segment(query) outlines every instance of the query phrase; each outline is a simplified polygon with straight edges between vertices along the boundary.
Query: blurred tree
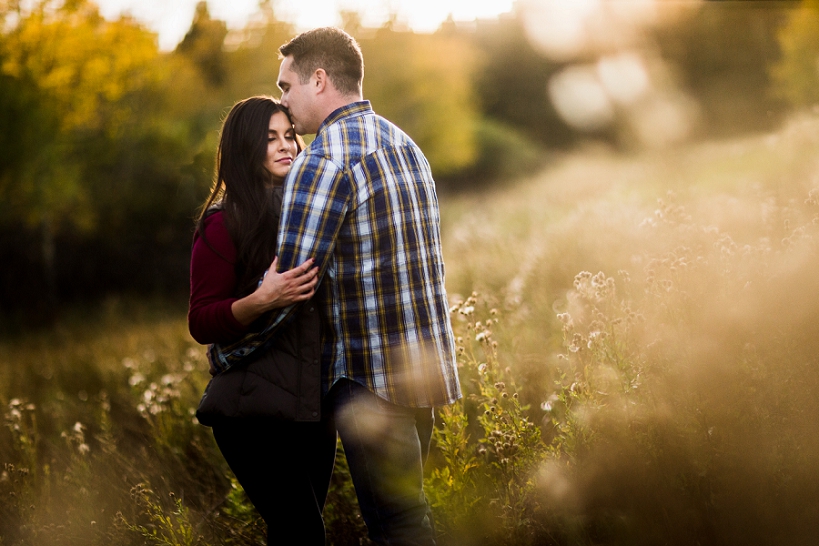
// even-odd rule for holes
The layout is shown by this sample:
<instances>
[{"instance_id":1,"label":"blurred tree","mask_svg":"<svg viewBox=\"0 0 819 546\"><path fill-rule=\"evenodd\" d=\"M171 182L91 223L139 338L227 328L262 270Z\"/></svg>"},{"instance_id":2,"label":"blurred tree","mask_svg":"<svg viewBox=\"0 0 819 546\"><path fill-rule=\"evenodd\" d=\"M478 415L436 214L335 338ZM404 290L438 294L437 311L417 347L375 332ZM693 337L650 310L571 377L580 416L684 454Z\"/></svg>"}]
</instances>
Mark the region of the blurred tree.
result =
<instances>
[{"instance_id":1,"label":"blurred tree","mask_svg":"<svg viewBox=\"0 0 819 546\"><path fill-rule=\"evenodd\" d=\"M802 107L819 103L819 0L805 0L799 9L794 10L778 34L779 41L782 51L782 59L771 70L775 93L795 106Z\"/></svg>"},{"instance_id":2,"label":"blurred tree","mask_svg":"<svg viewBox=\"0 0 819 546\"><path fill-rule=\"evenodd\" d=\"M472 89L472 79L476 64L476 54L468 41L459 36L442 33L427 35L396 31L384 27L371 37L363 36L359 40L365 59L364 97L371 101L376 112L397 124L423 149L436 175L446 176L473 164L477 153L476 129L479 116L478 105Z\"/></svg>"},{"instance_id":3,"label":"blurred tree","mask_svg":"<svg viewBox=\"0 0 819 546\"><path fill-rule=\"evenodd\" d=\"M19 5L6 4L3 18L7 27L2 42L2 74L36 90L36 101L29 102L26 108L39 123L23 134L37 133L25 146L29 156L16 169L14 180L4 184L4 192L16 206L9 215L30 226L38 225L41 232L41 256L44 269L45 291L52 300L55 292L55 235L63 224L90 230L95 219L81 180L82 158L77 158L75 142L90 132L112 130L130 114L130 110L119 105L119 100L151 78L150 65L157 58L156 38L127 18L108 23L101 17L95 5L85 0L66 2L40 0L24 11ZM6 17L12 8L16 17Z\"/></svg>"},{"instance_id":4,"label":"blurred tree","mask_svg":"<svg viewBox=\"0 0 819 546\"><path fill-rule=\"evenodd\" d=\"M244 29L231 34L228 39L227 69L228 77L223 102L225 106L229 106L237 101L252 95L265 95L280 96L277 84L279 66L278 48L297 34L291 24L277 20L270 0L262 0L258 14Z\"/></svg>"},{"instance_id":5,"label":"blurred tree","mask_svg":"<svg viewBox=\"0 0 819 546\"><path fill-rule=\"evenodd\" d=\"M177 46L176 51L181 54L189 57L196 65L210 84L218 87L224 83L226 75L226 62L223 47L224 41L227 34L227 27L224 21L211 19L207 3L203 0L197 4L193 20L190 28L184 38Z\"/></svg>"},{"instance_id":6,"label":"blurred tree","mask_svg":"<svg viewBox=\"0 0 819 546\"><path fill-rule=\"evenodd\" d=\"M552 75L563 66L546 58L532 47L521 19L521 14L513 16L506 16L496 20L479 21L473 35L475 45L479 51L482 62L475 81L476 91L480 100L482 113L496 124L506 126L508 130L517 130L530 139L554 148L564 148L575 142L577 136L561 119L554 109L547 95L547 84Z\"/></svg>"},{"instance_id":7,"label":"blurred tree","mask_svg":"<svg viewBox=\"0 0 819 546\"><path fill-rule=\"evenodd\" d=\"M705 2L689 17L672 26L660 28L655 35L663 58L668 61L680 83L699 103L702 115L701 136L721 136L771 128L780 120L785 108L782 100L768 92L771 86L770 67L780 59L780 52L776 37L778 30L793 4L789 2Z\"/></svg>"}]
</instances>

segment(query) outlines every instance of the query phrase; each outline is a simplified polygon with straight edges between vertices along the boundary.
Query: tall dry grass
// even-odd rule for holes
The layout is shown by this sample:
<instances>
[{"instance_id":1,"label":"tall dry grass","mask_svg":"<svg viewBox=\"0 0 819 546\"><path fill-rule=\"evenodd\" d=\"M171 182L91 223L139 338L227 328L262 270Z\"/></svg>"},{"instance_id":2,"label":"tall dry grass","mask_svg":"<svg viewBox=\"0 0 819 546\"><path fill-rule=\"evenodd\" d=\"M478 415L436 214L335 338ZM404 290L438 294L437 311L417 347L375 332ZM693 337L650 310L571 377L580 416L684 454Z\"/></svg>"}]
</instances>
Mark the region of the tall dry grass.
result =
<instances>
[{"instance_id":1,"label":"tall dry grass","mask_svg":"<svg viewBox=\"0 0 819 546\"><path fill-rule=\"evenodd\" d=\"M819 531L819 422L813 403L819 393L819 119L805 115L774 134L626 156L591 148L556 159L547 170L481 195L442 198L446 260L465 401L440 411L426 485L443 544L812 544ZM192 411L208 378L202 350L187 335L182 307L112 301L98 310L74 313L53 330L0 340L0 398L5 422L0 432L0 545L77 544L263 544L263 527L221 458L208 430L194 422ZM326 514L332 544L359 544L364 531L342 457Z\"/></svg>"},{"instance_id":2,"label":"tall dry grass","mask_svg":"<svg viewBox=\"0 0 819 546\"><path fill-rule=\"evenodd\" d=\"M501 325L493 328L501 367L517 378L529 417L539 423L547 452L529 478L535 489L528 496L527 540L508 532L486 531L472 543L638 544L811 543L819 533L819 474L814 462L819 454L819 421L811 402L819 393L819 275L819 119L802 116L776 134L633 157L617 157L600 150L590 156L569 156L544 175L448 213L451 284L465 291L477 286L492 306L502 309ZM478 518L471 529L488 520Z\"/></svg>"}]
</instances>

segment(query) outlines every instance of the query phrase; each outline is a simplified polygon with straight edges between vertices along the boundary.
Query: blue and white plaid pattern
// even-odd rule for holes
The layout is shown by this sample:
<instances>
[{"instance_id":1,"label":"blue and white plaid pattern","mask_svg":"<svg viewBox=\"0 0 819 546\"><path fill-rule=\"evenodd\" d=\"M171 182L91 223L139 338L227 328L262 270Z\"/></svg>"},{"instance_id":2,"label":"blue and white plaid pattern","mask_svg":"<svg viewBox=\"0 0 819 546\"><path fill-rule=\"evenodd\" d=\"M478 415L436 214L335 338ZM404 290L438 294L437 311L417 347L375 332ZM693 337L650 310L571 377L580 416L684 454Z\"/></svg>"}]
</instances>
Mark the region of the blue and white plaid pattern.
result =
<instances>
[{"instance_id":1,"label":"blue and white plaid pattern","mask_svg":"<svg viewBox=\"0 0 819 546\"><path fill-rule=\"evenodd\" d=\"M454 356L454 344L445 290L437 198L430 168L420 149L405 133L373 112L367 100L340 108L323 122L313 143L297 157L285 182L278 251L280 271L288 270L313 256L323 275L316 301L323 308L323 355L326 387L343 377L357 381L389 401L407 406L425 407L452 403L461 396ZM251 335L230 346L214 347L212 355L220 367L229 368L270 339L291 308L273 314L267 326L258 334Z\"/></svg>"}]
</instances>

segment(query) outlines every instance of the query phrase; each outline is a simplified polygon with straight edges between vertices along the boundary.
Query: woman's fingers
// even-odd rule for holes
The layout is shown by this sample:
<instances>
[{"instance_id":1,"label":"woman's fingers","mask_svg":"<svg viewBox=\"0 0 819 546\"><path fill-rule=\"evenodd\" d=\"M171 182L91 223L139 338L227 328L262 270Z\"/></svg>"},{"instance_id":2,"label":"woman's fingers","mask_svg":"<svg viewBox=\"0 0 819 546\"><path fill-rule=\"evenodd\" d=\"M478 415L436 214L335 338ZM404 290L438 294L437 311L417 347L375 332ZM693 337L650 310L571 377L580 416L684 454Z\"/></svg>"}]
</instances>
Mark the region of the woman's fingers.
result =
<instances>
[{"instance_id":1,"label":"woman's fingers","mask_svg":"<svg viewBox=\"0 0 819 546\"><path fill-rule=\"evenodd\" d=\"M282 273L277 273L278 258L276 257L271 264L268 273L263 281L260 294L267 303L274 307L280 307L307 300L313 296L318 282L318 267L314 266L314 259L309 259L294 268Z\"/></svg>"}]
</instances>

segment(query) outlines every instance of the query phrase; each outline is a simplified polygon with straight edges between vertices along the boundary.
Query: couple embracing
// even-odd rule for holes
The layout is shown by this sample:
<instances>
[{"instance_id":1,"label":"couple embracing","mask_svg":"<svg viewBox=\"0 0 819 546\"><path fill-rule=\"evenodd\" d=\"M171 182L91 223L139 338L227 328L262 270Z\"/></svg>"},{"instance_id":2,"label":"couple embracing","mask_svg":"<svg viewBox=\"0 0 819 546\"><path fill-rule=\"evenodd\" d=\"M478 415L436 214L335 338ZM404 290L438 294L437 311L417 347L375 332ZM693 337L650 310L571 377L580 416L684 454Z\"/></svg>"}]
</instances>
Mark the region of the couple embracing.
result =
<instances>
[{"instance_id":1,"label":"couple embracing","mask_svg":"<svg viewBox=\"0 0 819 546\"><path fill-rule=\"evenodd\" d=\"M192 252L189 327L195 340L211 345L209 356L213 377L197 412L200 421L213 427L214 436L231 469L268 525L268 544L324 545L325 537L322 512L334 463L337 435L342 442L360 506L371 540L384 545L435 544L434 524L423 490L423 467L431 440L434 407L454 402L460 395L444 280L437 197L429 164L416 144L397 127L377 115L362 97L363 59L357 42L343 31L328 26L301 34L279 48L281 103L268 97L250 97L234 106L223 124L218 152L215 184L199 218ZM299 135L316 134L315 140L306 148Z\"/></svg>"}]
</instances>

